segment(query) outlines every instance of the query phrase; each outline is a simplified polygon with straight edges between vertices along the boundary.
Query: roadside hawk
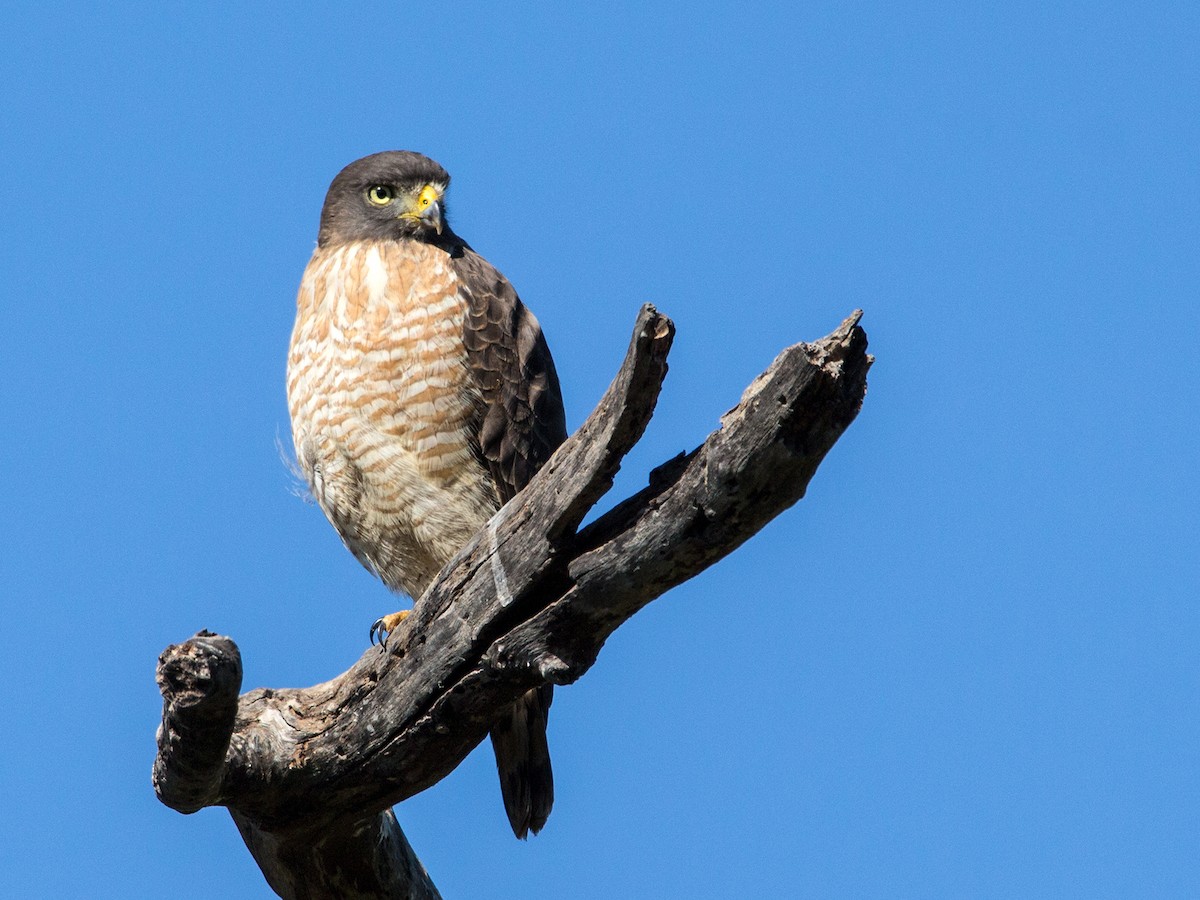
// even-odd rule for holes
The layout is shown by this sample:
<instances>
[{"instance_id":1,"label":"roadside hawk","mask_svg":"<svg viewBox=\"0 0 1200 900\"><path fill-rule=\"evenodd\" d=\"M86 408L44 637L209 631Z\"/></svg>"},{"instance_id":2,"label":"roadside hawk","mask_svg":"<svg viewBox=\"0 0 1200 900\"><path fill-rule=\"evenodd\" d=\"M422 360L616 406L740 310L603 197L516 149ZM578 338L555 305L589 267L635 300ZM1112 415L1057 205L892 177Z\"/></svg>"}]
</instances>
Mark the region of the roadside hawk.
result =
<instances>
[{"instance_id":1,"label":"roadside hawk","mask_svg":"<svg viewBox=\"0 0 1200 900\"><path fill-rule=\"evenodd\" d=\"M350 164L331 182L321 214L317 246L302 278L288 364L288 396L297 460L315 499L350 551L391 589L418 600L439 571L503 504L523 488L566 436L562 397L554 365L536 317L524 307L509 282L448 226L445 204L450 175L433 160L412 151L377 153ZM554 798L546 725L553 687L546 685L529 692L502 713L490 730L505 806L513 830L520 839L544 826ZM405 612L380 618L371 628L372 639L396 629Z\"/></svg>"}]
</instances>

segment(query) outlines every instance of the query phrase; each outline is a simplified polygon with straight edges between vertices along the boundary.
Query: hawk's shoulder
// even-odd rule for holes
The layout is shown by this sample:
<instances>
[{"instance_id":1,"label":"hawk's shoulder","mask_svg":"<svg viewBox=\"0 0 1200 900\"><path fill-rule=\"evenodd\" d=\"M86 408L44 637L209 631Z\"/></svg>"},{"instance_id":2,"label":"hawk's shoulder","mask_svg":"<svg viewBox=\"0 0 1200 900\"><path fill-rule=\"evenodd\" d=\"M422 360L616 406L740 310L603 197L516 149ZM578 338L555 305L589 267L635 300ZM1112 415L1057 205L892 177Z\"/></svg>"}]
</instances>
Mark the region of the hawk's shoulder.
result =
<instances>
[{"instance_id":1,"label":"hawk's shoulder","mask_svg":"<svg viewBox=\"0 0 1200 900\"><path fill-rule=\"evenodd\" d=\"M467 303L463 337L469 369L482 397L477 436L477 451L495 480L503 503L524 487L566 437L565 417L560 387L554 364L538 320L524 305L509 282L493 266L464 244L460 253L450 258Z\"/></svg>"}]
</instances>

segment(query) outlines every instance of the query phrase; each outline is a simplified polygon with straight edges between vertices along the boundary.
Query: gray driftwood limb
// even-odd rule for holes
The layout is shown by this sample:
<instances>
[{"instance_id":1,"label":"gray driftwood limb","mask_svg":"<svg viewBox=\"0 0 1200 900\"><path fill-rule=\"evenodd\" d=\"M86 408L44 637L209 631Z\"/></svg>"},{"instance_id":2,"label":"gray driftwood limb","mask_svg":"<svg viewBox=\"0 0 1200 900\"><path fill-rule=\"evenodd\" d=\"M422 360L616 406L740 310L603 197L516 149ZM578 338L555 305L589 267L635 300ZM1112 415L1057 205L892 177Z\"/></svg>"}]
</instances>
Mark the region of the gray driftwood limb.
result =
<instances>
[{"instance_id":1,"label":"gray driftwood limb","mask_svg":"<svg viewBox=\"0 0 1200 900\"><path fill-rule=\"evenodd\" d=\"M204 633L163 652L157 674L165 702L153 783L162 802L184 813L212 805L226 805L271 887L283 898L438 898L438 894L397 824L390 807L444 778L486 736L496 712L539 683L573 683L591 666L608 635L640 608L729 553L802 496L820 461L856 416L864 397L870 358L858 311L821 342L790 346L752 383L702 446L653 470L647 487L580 530L581 520L609 487L624 455L637 442L653 413L674 331L671 321L646 305L639 315L624 364L595 411L515 500L502 509L445 568L389 643L387 654L371 648L341 677L308 689L254 690L240 697L241 662L233 641Z\"/></svg>"}]
</instances>

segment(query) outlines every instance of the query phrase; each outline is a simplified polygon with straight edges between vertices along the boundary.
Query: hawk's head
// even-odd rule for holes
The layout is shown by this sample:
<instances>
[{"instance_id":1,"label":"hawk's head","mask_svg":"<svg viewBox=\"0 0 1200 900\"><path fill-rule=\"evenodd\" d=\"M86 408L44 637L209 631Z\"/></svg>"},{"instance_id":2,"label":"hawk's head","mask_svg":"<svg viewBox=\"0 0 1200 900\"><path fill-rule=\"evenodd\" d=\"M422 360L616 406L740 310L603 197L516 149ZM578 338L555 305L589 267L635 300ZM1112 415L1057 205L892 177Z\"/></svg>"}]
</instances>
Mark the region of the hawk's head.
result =
<instances>
[{"instance_id":1,"label":"hawk's head","mask_svg":"<svg viewBox=\"0 0 1200 900\"><path fill-rule=\"evenodd\" d=\"M387 151L364 157L345 167L331 183L322 210L318 241L320 247L360 240L405 238L436 241L445 227L444 197L451 177L438 163L418 153L407 151Z\"/></svg>"}]
</instances>

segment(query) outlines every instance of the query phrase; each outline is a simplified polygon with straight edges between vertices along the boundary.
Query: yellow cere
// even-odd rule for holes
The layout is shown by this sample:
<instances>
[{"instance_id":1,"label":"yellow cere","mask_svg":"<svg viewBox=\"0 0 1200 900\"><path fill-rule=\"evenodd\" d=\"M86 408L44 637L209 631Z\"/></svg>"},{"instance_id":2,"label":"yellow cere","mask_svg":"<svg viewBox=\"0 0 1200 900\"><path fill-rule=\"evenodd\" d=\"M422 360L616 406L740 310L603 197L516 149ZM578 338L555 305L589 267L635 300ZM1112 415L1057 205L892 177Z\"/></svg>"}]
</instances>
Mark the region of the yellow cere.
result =
<instances>
[{"instance_id":1,"label":"yellow cere","mask_svg":"<svg viewBox=\"0 0 1200 900\"><path fill-rule=\"evenodd\" d=\"M418 212L422 212L439 199L439 195L437 190L434 186L426 184L421 190L418 196L417 203L417 208Z\"/></svg>"}]
</instances>

